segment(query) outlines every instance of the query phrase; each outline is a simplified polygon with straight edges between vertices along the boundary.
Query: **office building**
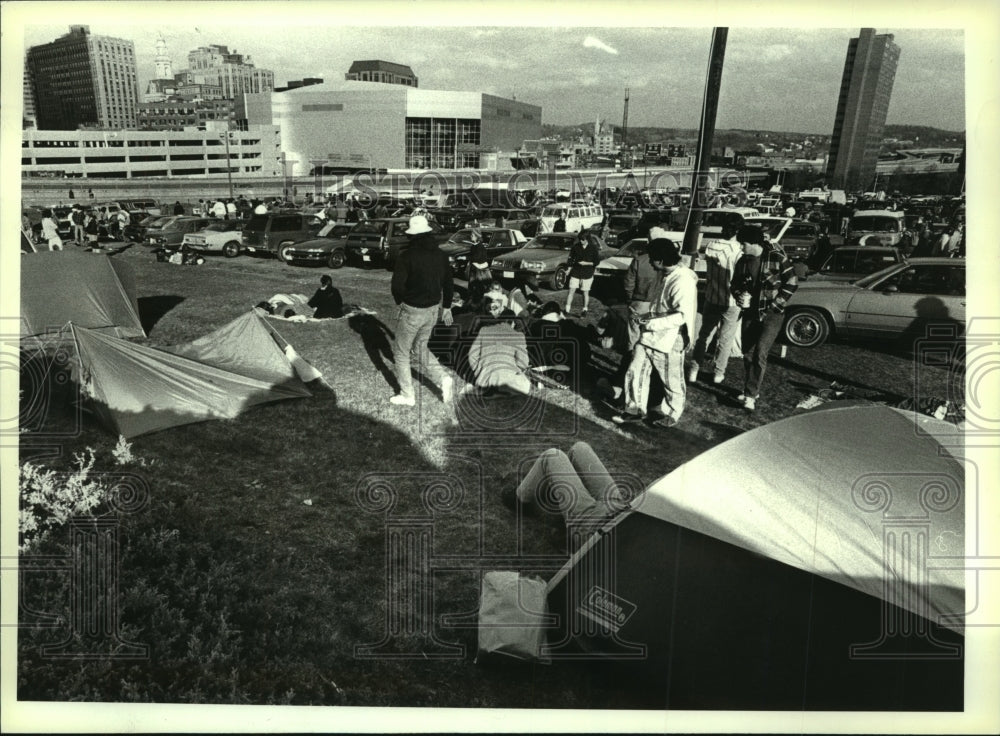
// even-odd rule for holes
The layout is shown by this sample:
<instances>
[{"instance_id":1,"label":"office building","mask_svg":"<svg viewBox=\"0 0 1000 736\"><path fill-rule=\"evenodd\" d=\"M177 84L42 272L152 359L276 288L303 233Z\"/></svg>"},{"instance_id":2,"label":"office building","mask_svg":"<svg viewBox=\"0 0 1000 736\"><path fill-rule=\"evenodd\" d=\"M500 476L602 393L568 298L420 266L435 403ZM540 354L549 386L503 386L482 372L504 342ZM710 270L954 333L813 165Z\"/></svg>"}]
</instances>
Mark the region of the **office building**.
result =
<instances>
[{"instance_id":1,"label":"office building","mask_svg":"<svg viewBox=\"0 0 1000 736\"><path fill-rule=\"evenodd\" d=\"M36 127L36 117L31 73L26 60L25 61L23 80L23 100L22 123L22 128L29 128Z\"/></svg>"},{"instance_id":2,"label":"office building","mask_svg":"<svg viewBox=\"0 0 1000 736\"><path fill-rule=\"evenodd\" d=\"M235 178L243 176L277 176L281 175L280 132L275 126L256 126L244 131L228 131L226 122L207 124L207 130L191 129L180 131L58 131L26 130L22 131L22 175L28 178L120 178L221 176L229 172Z\"/></svg>"},{"instance_id":3,"label":"office building","mask_svg":"<svg viewBox=\"0 0 1000 736\"><path fill-rule=\"evenodd\" d=\"M498 153L518 150L524 140L541 138L542 107L482 93L420 89L407 85L352 81L304 86L279 92L246 96L237 102L237 118L249 124L273 124L281 127L282 148L288 160L295 161L295 174L309 174L312 170L355 169L486 169L490 160L497 160Z\"/></svg>"},{"instance_id":4,"label":"office building","mask_svg":"<svg viewBox=\"0 0 1000 736\"><path fill-rule=\"evenodd\" d=\"M91 34L88 25L73 25L67 34L49 43L28 48L27 67L33 89L37 126L41 130L72 130L80 128L115 129L136 128L136 107L139 97L133 41Z\"/></svg>"},{"instance_id":5,"label":"office building","mask_svg":"<svg viewBox=\"0 0 1000 736\"><path fill-rule=\"evenodd\" d=\"M873 181L900 51L891 34L876 34L874 29L866 28L861 30L859 37L850 40L844 68L827 168L827 183L829 187L851 191L866 189Z\"/></svg>"},{"instance_id":6,"label":"office building","mask_svg":"<svg viewBox=\"0 0 1000 736\"><path fill-rule=\"evenodd\" d=\"M419 81L409 66L378 60L365 60L363 61L354 61L345 76L345 81L361 81L394 84L417 87Z\"/></svg>"},{"instance_id":7,"label":"office building","mask_svg":"<svg viewBox=\"0 0 1000 736\"><path fill-rule=\"evenodd\" d=\"M192 127L203 127L210 122L222 122L227 127L235 127L234 104L232 100L218 99L184 99L178 96L158 101L139 104L137 116L139 130L181 130Z\"/></svg>"},{"instance_id":8,"label":"office building","mask_svg":"<svg viewBox=\"0 0 1000 736\"><path fill-rule=\"evenodd\" d=\"M241 94L266 92L274 89L274 77L272 71L255 67L250 56L228 51L227 46L214 44L190 51L188 55L188 68L176 73L175 79L179 86L196 85L203 85L220 88L222 99L235 99Z\"/></svg>"}]
</instances>

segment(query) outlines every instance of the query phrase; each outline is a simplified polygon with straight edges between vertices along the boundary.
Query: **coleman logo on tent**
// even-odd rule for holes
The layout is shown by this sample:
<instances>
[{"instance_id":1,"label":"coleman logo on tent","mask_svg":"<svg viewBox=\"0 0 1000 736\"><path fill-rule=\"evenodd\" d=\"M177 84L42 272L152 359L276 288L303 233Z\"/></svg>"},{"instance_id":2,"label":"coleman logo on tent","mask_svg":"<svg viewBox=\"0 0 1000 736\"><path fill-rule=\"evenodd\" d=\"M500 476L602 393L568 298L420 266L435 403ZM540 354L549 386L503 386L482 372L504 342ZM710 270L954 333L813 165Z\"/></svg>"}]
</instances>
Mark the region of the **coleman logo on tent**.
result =
<instances>
[{"instance_id":1,"label":"coleman logo on tent","mask_svg":"<svg viewBox=\"0 0 1000 736\"><path fill-rule=\"evenodd\" d=\"M637 609L635 605L595 585L588 593L577 607L577 612L616 632L630 619Z\"/></svg>"}]
</instances>

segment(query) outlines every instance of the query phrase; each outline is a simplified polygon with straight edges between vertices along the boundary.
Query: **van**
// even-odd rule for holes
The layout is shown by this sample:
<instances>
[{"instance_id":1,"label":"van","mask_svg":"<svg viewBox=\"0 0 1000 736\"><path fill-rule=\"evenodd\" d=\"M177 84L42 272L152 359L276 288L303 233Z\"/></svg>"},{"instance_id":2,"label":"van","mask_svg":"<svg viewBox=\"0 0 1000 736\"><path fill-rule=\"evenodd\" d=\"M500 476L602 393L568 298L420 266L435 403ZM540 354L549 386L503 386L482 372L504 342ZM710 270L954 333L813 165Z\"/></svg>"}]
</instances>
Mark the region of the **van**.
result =
<instances>
[{"instance_id":1,"label":"van","mask_svg":"<svg viewBox=\"0 0 1000 736\"><path fill-rule=\"evenodd\" d=\"M604 217L603 209L600 205L574 202L558 202L546 206L541 212L541 220L548 231L552 231L555 222L559 219L560 213L566 212L566 232L577 232L601 223Z\"/></svg>"},{"instance_id":2,"label":"van","mask_svg":"<svg viewBox=\"0 0 1000 736\"><path fill-rule=\"evenodd\" d=\"M849 220L845 239L846 243L852 245L857 244L868 235L875 236L866 241L866 245L898 246L902 238L905 227L904 212L888 210L859 210L853 214Z\"/></svg>"}]
</instances>

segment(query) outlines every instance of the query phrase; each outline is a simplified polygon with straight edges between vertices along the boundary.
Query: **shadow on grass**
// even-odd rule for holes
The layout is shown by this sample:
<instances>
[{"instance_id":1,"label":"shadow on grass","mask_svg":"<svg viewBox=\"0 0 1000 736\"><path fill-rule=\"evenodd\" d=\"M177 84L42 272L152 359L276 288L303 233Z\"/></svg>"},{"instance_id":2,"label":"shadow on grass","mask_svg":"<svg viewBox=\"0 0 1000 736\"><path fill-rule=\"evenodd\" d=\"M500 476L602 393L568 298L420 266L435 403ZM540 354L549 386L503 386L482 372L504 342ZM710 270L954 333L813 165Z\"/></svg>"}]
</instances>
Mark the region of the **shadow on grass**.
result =
<instances>
[{"instance_id":1,"label":"shadow on grass","mask_svg":"<svg viewBox=\"0 0 1000 736\"><path fill-rule=\"evenodd\" d=\"M138 298L139 315L143 329L148 335L161 318L172 309L185 300L185 297L174 295L160 295L162 296L142 297Z\"/></svg>"},{"instance_id":2,"label":"shadow on grass","mask_svg":"<svg viewBox=\"0 0 1000 736\"><path fill-rule=\"evenodd\" d=\"M370 315L354 315L347 320L350 328L361 336L368 358L393 390L398 392L399 384L391 367L394 361L392 346L390 340L395 339L392 331L377 317Z\"/></svg>"}]
</instances>

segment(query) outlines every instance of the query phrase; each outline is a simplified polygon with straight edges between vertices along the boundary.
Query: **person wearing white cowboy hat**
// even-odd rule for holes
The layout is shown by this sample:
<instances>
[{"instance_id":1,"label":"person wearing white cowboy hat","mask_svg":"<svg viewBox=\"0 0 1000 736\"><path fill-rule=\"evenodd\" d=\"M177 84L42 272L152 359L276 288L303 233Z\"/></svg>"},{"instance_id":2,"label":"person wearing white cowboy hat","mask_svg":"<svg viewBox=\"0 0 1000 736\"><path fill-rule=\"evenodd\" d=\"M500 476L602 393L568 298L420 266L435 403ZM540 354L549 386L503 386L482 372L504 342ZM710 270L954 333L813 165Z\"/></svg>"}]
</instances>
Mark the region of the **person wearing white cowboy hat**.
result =
<instances>
[{"instance_id":1,"label":"person wearing white cowboy hat","mask_svg":"<svg viewBox=\"0 0 1000 736\"><path fill-rule=\"evenodd\" d=\"M394 360L399 393L389 399L392 404L403 406L414 406L415 398L411 373L411 352L415 350L422 367L430 379L440 386L442 401L449 402L452 396L453 379L430 352L428 343L432 330L440 315L446 325L452 323L451 306L453 295L453 282L448 257L439 247L427 218L421 214L410 217L406 234L410 236L409 247L402 250L396 260L391 283L392 296L400 307L394 349Z\"/></svg>"}]
</instances>

